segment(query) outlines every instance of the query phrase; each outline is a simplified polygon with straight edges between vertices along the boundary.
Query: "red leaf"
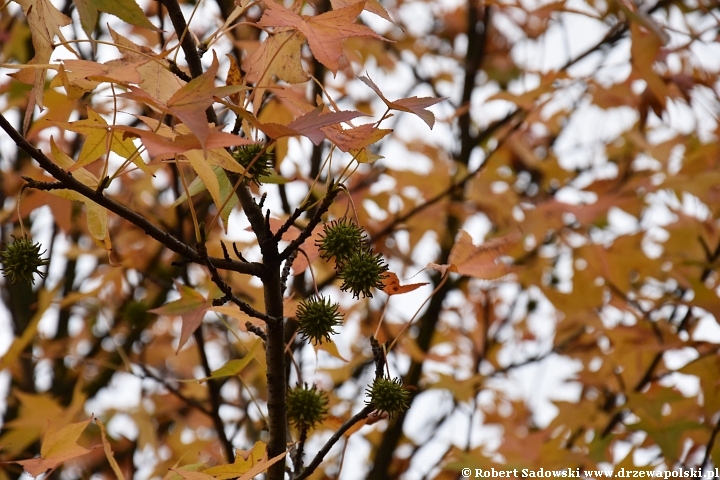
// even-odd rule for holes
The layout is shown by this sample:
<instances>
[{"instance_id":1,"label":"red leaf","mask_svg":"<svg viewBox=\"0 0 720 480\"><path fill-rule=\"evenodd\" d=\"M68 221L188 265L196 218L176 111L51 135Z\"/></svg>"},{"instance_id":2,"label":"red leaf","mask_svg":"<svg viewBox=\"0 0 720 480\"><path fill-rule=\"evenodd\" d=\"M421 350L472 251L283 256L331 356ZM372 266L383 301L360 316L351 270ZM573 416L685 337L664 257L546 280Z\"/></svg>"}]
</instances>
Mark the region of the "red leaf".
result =
<instances>
[{"instance_id":1,"label":"red leaf","mask_svg":"<svg viewBox=\"0 0 720 480\"><path fill-rule=\"evenodd\" d=\"M434 114L428 110L425 109L446 99L446 97L437 98L427 97L413 97L401 99L394 101L389 101L383 94L374 82L369 77L359 76L358 78L377 93L390 110L391 109L415 114L420 118L432 129L434 125L435 119Z\"/></svg>"},{"instance_id":2,"label":"red leaf","mask_svg":"<svg viewBox=\"0 0 720 480\"><path fill-rule=\"evenodd\" d=\"M383 285L382 289L386 294L391 295L397 295L407 293L415 290L420 287L428 284L427 282L417 283L405 285L400 285L398 277L394 272L388 272L386 277L383 281Z\"/></svg>"}]
</instances>

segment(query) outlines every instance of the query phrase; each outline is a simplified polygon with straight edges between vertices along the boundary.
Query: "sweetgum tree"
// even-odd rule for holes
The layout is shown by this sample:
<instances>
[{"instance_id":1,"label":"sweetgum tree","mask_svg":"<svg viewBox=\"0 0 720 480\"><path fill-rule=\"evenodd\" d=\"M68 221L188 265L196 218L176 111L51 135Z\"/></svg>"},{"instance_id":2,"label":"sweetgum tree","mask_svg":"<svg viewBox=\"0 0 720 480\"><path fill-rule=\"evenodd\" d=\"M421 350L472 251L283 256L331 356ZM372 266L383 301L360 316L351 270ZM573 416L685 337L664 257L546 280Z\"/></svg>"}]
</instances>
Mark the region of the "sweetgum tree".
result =
<instances>
[{"instance_id":1,"label":"sweetgum tree","mask_svg":"<svg viewBox=\"0 0 720 480\"><path fill-rule=\"evenodd\" d=\"M0 478L47 474L57 478L323 478L458 478L464 468L618 470L713 469L720 461L716 439L720 426L717 265L720 254L718 141L719 6L709 1L414 2L338 1L303 2L16 0L1 8L0 136L3 330L0 366L5 407L0 435Z\"/></svg>"}]
</instances>

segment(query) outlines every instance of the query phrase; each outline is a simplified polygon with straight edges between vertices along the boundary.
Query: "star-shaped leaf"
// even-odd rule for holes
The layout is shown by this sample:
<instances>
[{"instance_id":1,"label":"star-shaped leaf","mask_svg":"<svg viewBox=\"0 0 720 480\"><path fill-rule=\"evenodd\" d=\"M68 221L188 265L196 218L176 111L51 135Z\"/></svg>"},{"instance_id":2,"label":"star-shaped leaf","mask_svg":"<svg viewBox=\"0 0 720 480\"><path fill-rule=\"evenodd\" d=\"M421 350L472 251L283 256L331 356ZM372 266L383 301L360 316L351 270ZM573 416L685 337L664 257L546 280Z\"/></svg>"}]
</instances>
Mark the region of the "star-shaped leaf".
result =
<instances>
[{"instance_id":1,"label":"star-shaped leaf","mask_svg":"<svg viewBox=\"0 0 720 480\"><path fill-rule=\"evenodd\" d=\"M389 109L411 113L415 114L420 118L432 129L434 125L435 119L434 114L426 109L446 99L446 97L437 98L427 97L413 97L401 99L393 101L388 100L373 81L368 77L360 76L359 79L368 86L374 90L387 106Z\"/></svg>"},{"instance_id":2,"label":"star-shaped leaf","mask_svg":"<svg viewBox=\"0 0 720 480\"><path fill-rule=\"evenodd\" d=\"M186 285L179 284L177 285L181 298L166 304L161 307L147 311L160 315L169 316L180 316L182 319L182 325L179 343L176 351L180 350L188 340L190 336L200 325L206 312L211 307L211 302L194 289Z\"/></svg>"},{"instance_id":3,"label":"star-shaped leaf","mask_svg":"<svg viewBox=\"0 0 720 480\"><path fill-rule=\"evenodd\" d=\"M370 36L382 40L388 41L366 26L354 23L356 19L363 10L365 2L361 1L352 5L311 17L299 15L271 0L265 1L266 9L259 23L262 27L292 27L297 29L307 38L310 49L317 60L334 73L339 69L339 60L342 54L342 40L352 37L361 36Z\"/></svg>"},{"instance_id":4,"label":"star-shaped leaf","mask_svg":"<svg viewBox=\"0 0 720 480\"><path fill-rule=\"evenodd\" d=\"M78 439L86 428L90 421L89 419L86 421L67 425L58 430L51 425L48 430L43 439L41 447L41 456L28 460L16 461L15 463L21 464L27 472L34 476L37 476L56 467L66 461L89 453L91 450L83 447L77 444Z\"/></svg>"}]
</instances>

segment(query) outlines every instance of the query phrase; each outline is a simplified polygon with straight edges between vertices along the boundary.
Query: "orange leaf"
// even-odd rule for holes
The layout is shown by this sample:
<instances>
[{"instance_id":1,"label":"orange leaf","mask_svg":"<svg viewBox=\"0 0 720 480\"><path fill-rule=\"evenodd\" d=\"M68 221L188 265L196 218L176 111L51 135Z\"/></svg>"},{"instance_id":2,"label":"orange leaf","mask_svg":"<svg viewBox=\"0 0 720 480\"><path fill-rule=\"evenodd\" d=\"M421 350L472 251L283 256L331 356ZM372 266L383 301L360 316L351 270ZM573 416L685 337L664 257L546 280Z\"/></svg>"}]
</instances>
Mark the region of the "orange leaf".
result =
<instances>
[{"instance_id":1,"label":"orange leaf","mask_svg":"<svg viewBox=\"0 0 720 480\"><path fill-rule=\"evenodd\" d=\"M382 40L387 40L366 26L354 23L359 14L363 11L365 2L361 1L347 7L324 13L315 17L301 16L273 1L269 0L265 2L266 9L259 23L260 26L269 27L293 27L300 31L307 38L309 46L316 59L335 74L339 67L339 59L342 54L342 40L350 37L361 36L370 36Z\"/></svg>"},{"instance_id":2,"label":"orange leaf","mask_svg":"<svg viewBox=\"0 0 720 480\"><path fill-rule=\"evenodd\" d=\"M471 236L465 231L461 230L458 237L449 254L448 261L451 266L450 271L455 271L463 275L490 280L499 278L510 273L512 269L510 265L497 261L504 251L506 246L510 243L519 240L521 233L517 231L502 237L495 238L478 246L473 244Z\"/></svg>"},{"instance_id":3,"label":"orange leaf","mask_svg":"<svg viewBox=\"0 0 720 480\"><path fill-rule=\"evenodd\" d=\"M247 73L247 81L255 83L268 85L273 76L277 76L281 80L291 84L306 82L309 78L302 67L301 61L302 57L301 52L303 37L293 30L284 30L268 36L253 53L243 61L243 68Z\"/></svg>"},{"instance_id":4,"label":"orange leaf","mask_svg":"<svg viewBox=\"0 0 720 480\"><path fill-rule=\"evenodd\" d=\"M243 85L242 77L240 69L233 55L226 54L230 61L230 67L229 67L226 79L226 85ZM234 93L229 96L230 100L236 104L240 104L241 98L240 93Z\"/></svg>"},{"instance_id":5,"label":"orange leaf","mask_svg":"<svg viewBox=\"0 0 720 480\"><path fill-rule=\"evenodd\" d=\"M367 124L347 129L343 129L338 125L333 125L323 128L323 132L326 134L327 138L343 151L356 150L360 150L374 144L393 131L390 129L379 129L373 124Z\"/></svg>"},{"instance_id":6,"label":"orange leaf","mask_svg":"<svg viewBox=\"0 0 720 480\"><path fill-rule=\"evenodd\" d=\"M394 23L392 19L387 11L381 4L378 0L366 0L364 6L364 10L375 14L388 21L389 22ZM358 0L331 0L332 7L335 10L349 6L353 4L358 3Z\"/></svg>"},{"instance_id":7,"label":"orange leaf","mask_svg":"<svg viewBox=\"0 0 720 480\"><path fill-rule=\"evenodd\" d=\"M386 294L391 295L397 295L407 293L411 291L415 290L420 287L428 284L427 282L417 283L405 285L400 285L398 277L394 272L387 272L387 276L383 281L383 285L382 289Z\"/></svg>"}]
</instances>

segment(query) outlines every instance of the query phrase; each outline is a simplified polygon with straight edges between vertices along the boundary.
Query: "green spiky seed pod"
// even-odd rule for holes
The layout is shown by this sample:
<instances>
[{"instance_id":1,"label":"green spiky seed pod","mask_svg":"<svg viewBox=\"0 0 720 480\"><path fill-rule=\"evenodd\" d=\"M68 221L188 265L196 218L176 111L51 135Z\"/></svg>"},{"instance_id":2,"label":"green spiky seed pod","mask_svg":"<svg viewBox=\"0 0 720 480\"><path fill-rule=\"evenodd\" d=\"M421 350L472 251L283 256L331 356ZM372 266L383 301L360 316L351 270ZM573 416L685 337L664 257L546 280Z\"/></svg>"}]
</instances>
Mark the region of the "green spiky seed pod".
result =
<instances>
[{"instance_id":1,"label":"green spiky seed pod","mask_svg":"<svg viewBox=\"0 0 720 480\"><path fill-rule=\"evenodd\" d=\"M326 393L322 391L318 391L315 385L308 387L306 383L303 387L299 386L288 391L287 396L287 418L290 423L301 429L311 429L317 424L321 422L328 411L327 406L328 401Z\"/></svg>"},{"instance_id":2,"label":"green spiky seed pod","mask_svg":"<svg viewBox=\"0 0 720 480\"><path fill-rule=\"evenodd\" d=\"M372 385L365 389L370 399L365 402L376 409L378 413L387 412L390 417L397 413L401 413L409 408L409 400L410 394L408 390L403 387L402 382L399 378L392 379L381 377L375 379Z\"/></svg>"},{"instance_id":3,"label":"green spiky seed pod","mask_svg":"<svg viewBox=\"0 0 720 480\"><path fill-rule=\"evenodd\" d=\"M302 300L298 306L296 315L299 325L299 331L306 340L310 340L315 344L322 343L323 339L330 342L330 335L338 333L333 330L333 328L342 324L343 315L339 311L339 304L330 302L327 298L320 296Z\"/></svg>"},{"instance_id":4,"label":"green spiky seed pod","mask_svg":"<svg viewBox=\"0 0 720 480\"><path fill-rule=\"evenodd\" d=\"M363 229L345 217L333 221L329 224L325 224L319 240L316 243L322 258L328 260L335 256L337 264L341 264L353 253L363 249L366 245L366 239Z\"/></svg>"},{"instance_id":5,"label":"green spiky seed pod","mask_svg":"<svg viewBox=\"0 0 720 480\"><path fill-rule=\"evenodd\" d=\"M359 299L359 295L372 298L371 288L383 288L383 281L387 276L388 266L383 259L381 254L374 254L370 248L364 248L352 253L339 267L338 277L344 281L341 287L341 291L351 291L354 297Z\"/></svg>"},{"instance_id":6,"label":"green spiky seed pod","mask_svg":"<svg viewBox=\"0 0 720 480\"><path fill-rule=\"evenodd\" d=\"M132 299L122 308L121 318L127 321L131 327L143 326L151 315L147 310L149 309L144 302Z\"/></svg>"},{"instance_id":7,"label":"green spiky seed pod","mask_svg":"<svg viewBox=\"0 0 720 480\"><path fill-rule=\"evenodd\" d=\"M40 252L41 245L38 243L34 243L29 239L25 237L18 239L13 236L13 241L5 246L5 247L0 253L0 262L2 262L2 272L4 276L9 277L11 282L15 283L19 280L34 282L34 274L38 274L43 278L47 275L38 268L49 264L49 259L44 259L40 257L46 252Z\"/></svg>"},{"instance_id":8,"label":"green spiky seed pod","mask_svg":"<svg viewBox=\"0 0 720 480\"><path fill-rule=\"evenodd\" d=\"M261 144L251 144L238 147L239 148L231 154L246 170L246 176L249 176L254 183L259 186L262 182L262 178L270 175L273 165L273 153L265 150L259 158L253 162L255 158L265 146Z\"/></svg>"}]
</instances>

